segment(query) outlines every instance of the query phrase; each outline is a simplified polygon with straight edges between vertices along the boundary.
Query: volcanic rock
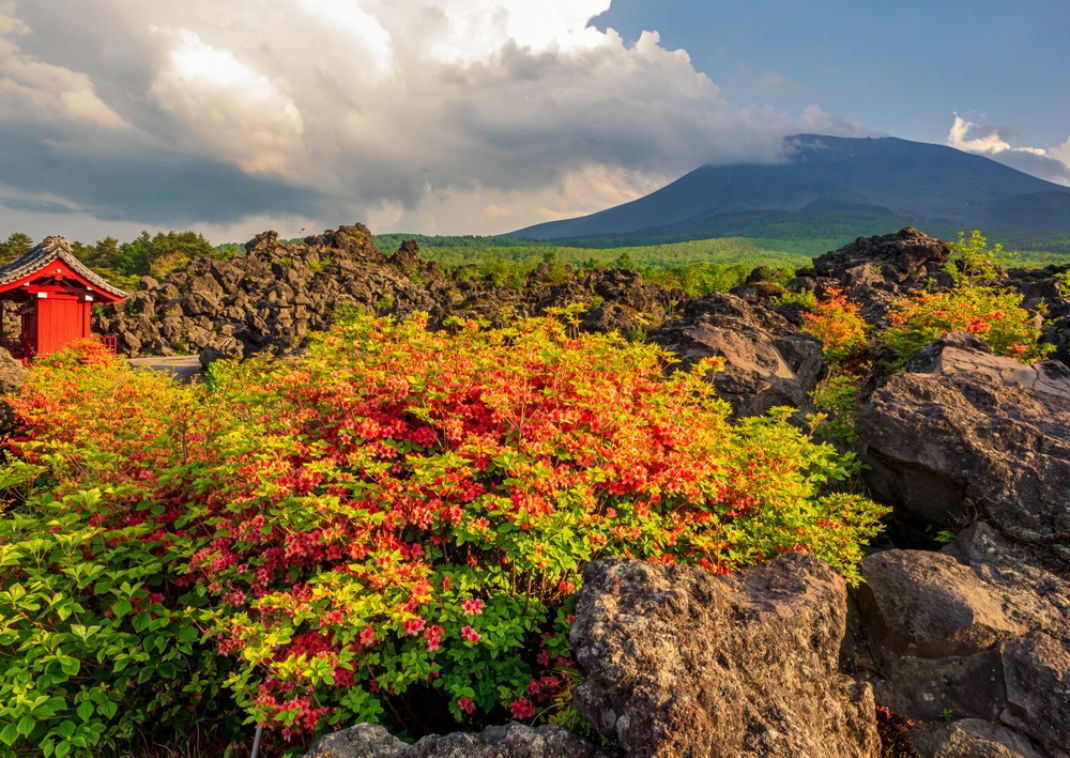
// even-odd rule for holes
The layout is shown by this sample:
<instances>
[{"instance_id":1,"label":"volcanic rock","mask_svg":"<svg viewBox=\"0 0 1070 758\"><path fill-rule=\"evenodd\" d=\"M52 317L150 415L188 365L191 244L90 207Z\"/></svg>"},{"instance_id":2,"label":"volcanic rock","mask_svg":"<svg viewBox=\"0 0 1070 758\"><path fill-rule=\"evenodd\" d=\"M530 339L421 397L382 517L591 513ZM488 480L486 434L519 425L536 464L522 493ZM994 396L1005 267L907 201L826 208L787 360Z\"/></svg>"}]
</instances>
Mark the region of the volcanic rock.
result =
<instances>
[{"instance_id":1,"label":"volcanic rock","mask_svg":"<svg viewBox=\"0 0 1070 758\"><path fill-rule=\"evenodd\" d=\"M994 730L1005 737L1009 727L1026 744L1042 746L1052 755L1064 755L1052 747L1070 743L1070 734L1064 725L1070 721L1070 578L1046 565L1044 548L1014 543L987 524L980 521L962 532L956 541L939 553L915 550L889 550L865 557L861 569L866 582L857 592L864 635L873 658L869 666L878 702L911 719L936 720L948 713L988 723L985 734ZM944 734L956 743L972 744L981 737Z\"/></svg>"},{"instance_id":2,"label":"volcanic rock","mask_svg":"<svg viewBox=\"0 0 1070 758\"><path fill-rule=\"evenodd\" d=\"M0 395L15 393L21 388L28 374L28 369L18 360L14 358L8 350L0 347Z\"/></svg>"},{"instance_id":3,"label":"volcanic rock","mask_svg":"<svg viewBox=\"0 0 1070 758\"><path fill-rule=\"evenodd\" d=\"M573 694L577 706L595 729L618 743L629 756L736 755L797 756L874 756L880 754L870 686L856 683L838 670L838 657L845 626L847 592L842 578L819 560L802 554L791 554L734 575L716 577L695 567L658 565L627 559L599 559L586 567L570 636L578 662L588 676Z\"/></svg>"},{"instance_id":4,"label":"volcanic rock","mask_svg":"<svg viewBox=\"0 0 1070 758\"><path fill-rule=\"evenodd\" d=\"M826 369L820 342L797 328L775 311L757 302L726 294L714 294L686 303L681 317L652 336L653 341L675 353L685 368L705 357L716 356L725 358L725 370L715 375L714 384L719 394L730 402L737 416L761 415L774 406L785 405L805 410L812 408L809 395Z\"/></svg>"},{"instance_id":5,"label":"volcanic rock","mask_svg":"<svg viewBox=\"0 0 1070 758\"><path fill-rule=\"evenodd\" d=\"M598 758L604 754L585 740L557 727L549 726L531 727L515 723L489 727L478 733L459 732L446 735L429 735L410 745L405 744L378 725L362 724L328 735L318 741L306 754L307 758Z\"/></svg>"},{"instance_id":6,"label":"volcanic rock","mask_svg":"<svg viewBox=\"0 0 1070 758\"><path fill-rule=\"evenodd\" d=\"M913 291L931 277L937 278L946 277L941 271L953 254L951 245L909 226L893 234L859 238L835 251L829 252L815 259L812 266L797 272L797 277L788 284L788 290L806 289L824 291L834 288L845 292L852 301L861 304L861 315L872 323L881 320L892 302L903 293Z\"/></svg>"},{"instance_id":7,"label":"volcanic rock","mask_svg":"<svg viewBox=\"0 0 1070 758\"><path fill-rule=\"evenodd\" d=\"M1043 758L1043 754L1039 752L1029 740L1014 731L993 723L978 719L961 719L942 726L920 730L918 734L912 736L913 745L925 756L936 758Z\"/></svg>"},{"instance_id":8,"label":"volcanic rock","mask_svg":"<svg viewBox=\"0 0 1070 758\"><path fill-rule=\"evenodd\" d=\"M993 355L978 338L960 333L949 335L925 349L904 371L891 377L859 410L856 425L871 469L867 480L877 496L895 505L900 513L931 524L961 528L981 517L1017 541L1049 545L1061 554L1070 542L1070 499L1066 498L1070 475L1070 369L1062 363L1051 361L1028 365Z\"/></svg>"}]
</instances>

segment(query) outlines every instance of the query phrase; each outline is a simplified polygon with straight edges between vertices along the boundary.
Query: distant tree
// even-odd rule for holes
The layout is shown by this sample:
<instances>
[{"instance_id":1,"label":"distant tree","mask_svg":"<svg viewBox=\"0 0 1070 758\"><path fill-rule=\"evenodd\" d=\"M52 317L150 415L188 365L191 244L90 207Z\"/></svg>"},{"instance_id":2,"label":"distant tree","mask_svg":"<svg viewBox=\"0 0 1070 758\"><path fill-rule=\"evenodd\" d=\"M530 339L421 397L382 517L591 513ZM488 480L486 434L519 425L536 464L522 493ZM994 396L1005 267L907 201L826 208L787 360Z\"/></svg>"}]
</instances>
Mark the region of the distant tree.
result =
<instances>
[{"instance_id":1,"label":"distant tree","mask_svg":"<svg viewBox=\"0 0 1070 758\"><path fill-rule=\"evenodd\" d=\"M122 275L141 275L148 274L152 247L152 239L148 231L144 231L134 240L119 246L114 267Z\"/></svg>"},{"instance_id":2,"label":"distant tree","mask_svg":"<svg viewBox=\"0 0 1070 758\"><path fill-rule=\"evenodd\" d=\"M95 259L90 265L99 265L103 267L113 267L119 252L119 243L117 239L111 236L107 236L97 242L94 249Z\"/></svg>"},{"instance_id":3,"label":"distant tree","mask_svg":"<svg viewBox=\"0 0 1070 758\"><path fill-rule=\"evenodd\" d=\"M9 235L5 242L0 242L0 262L6 262L22 255L32 249L33 245L33 241L31 237L21 232L16 232Z\"/></svg>"}]
</instances>

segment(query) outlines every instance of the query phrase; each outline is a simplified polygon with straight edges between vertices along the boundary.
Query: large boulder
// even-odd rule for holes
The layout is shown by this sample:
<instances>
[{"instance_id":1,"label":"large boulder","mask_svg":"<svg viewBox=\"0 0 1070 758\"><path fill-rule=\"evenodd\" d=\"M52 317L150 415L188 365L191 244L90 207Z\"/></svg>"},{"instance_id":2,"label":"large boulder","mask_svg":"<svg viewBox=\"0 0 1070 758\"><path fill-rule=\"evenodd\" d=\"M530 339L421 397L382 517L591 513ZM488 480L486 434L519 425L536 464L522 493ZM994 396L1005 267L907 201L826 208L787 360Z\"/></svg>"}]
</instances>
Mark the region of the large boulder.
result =
<instances>
[{"instance_id":1,"label":"large boulder","mask_svg":"<svg viewBox=\"0 0 1070 758\"><path fill-rule=\"evenodd\" d=\"M586 680L575 690L574 702L596 730L617 741L628 756L741 755L790 756L874 756L880 754L872 691L839 672L839 656L846 618L846 589L842 578L819 560L803 554L790 554L735 575L716 577L695 567L659 565L627 559L604 559L587 565L570 638Z\"/></svg>"},{"instance_id":2,"label":"large boulder","mask_svg":"<svg viewBox=\"0 0 1070 758\"><path fill-rule=\"evenodd\" d=\"M946 336L923 351L904 371L895 375L859 409L856 424L870 468L868 481L875 494L898 508L898 516L929 524L961 528L981 517L1015 540L1046 545L1063 554L1070 543L1070 498L1066 497L1070 474L1070 368L1054 360L1030 365L993 355L977 337L959 333Z\"/></svg>"},{"instance_id":3,"label":"large boulder","mask_svg":"<svg viewBox=\"0 0 1070 758\"><path fill-rule=\"evenodd\" d=\"M797 328L777 312L759 302L727 294L715 294L686 303L681 318L654 334L652 340L676 354L684 368L710 355L725 358L725 370L715 375L714 384L720 395L730 402L737 416L762 415L773 406L788 405L805 411L811 409L809 395L825 371L821 342Z\"/></svg>"},{"instance_id":4,"label":"large boulder","mask_svg":"<svg viewBox=\"0 0 1070 758\"><path fill-rule=\"evenodd\" d=\"M973 721L963 725L964 732L945 730L940 739L925 737L932 755L966 755L964 746L999 739L1009 744L1034 744L1051 755L1063 755L1054 746L1070 745L1070 579L1047 564L1044 550L1010 541L986 523L978 522L962 532L954 543L940 552L892 549L865 557L860 568L866 581L857 593L864 636L873 659L869 664L877 700L908 719L935 720L950 714ZM977 754L1010 755L997 751Z\"/></svg>"},{"instance_id":5,"label":"large boulder","mask_svg":"<svg viewBox=\"0 0 1070 758\"><path fill-rule=\"evenodd\" d=\"M428 735L410 745L403 743L379 725L362 724L328 735L317 742L306 754L306 758L598 758L604 755L587 741L560 728L551 726L530 727L516 723L489 727L478 733L459 732L446 735Z\"/></svg>"}]
</instances>

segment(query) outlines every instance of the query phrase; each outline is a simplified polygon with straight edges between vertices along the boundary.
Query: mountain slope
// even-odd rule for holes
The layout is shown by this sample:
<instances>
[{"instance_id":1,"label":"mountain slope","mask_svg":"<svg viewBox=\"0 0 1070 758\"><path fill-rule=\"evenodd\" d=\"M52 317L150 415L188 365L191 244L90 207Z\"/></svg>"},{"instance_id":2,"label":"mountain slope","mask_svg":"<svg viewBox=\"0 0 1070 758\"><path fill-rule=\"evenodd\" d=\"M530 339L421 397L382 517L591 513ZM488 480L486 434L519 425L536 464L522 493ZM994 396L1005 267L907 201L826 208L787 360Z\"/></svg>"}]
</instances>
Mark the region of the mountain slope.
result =
<instances>
[{"instance_id":1,"label":"mountain slope","mask_svg":"<svg viewBox=\"0 0 1070 758\"><path fill-rule=\"evenodd\" d=\"M851 236L850 230L857 227L859 234L907 223L934 229L969 229L1032 231L1070 231L1070 189L1041 180L989 159L943 146L891 138L844 138L798 134L786 140L790 159L783 163L701 167L645 197L588 216L536 225L507 235L544 239L656 237L695 238L728 234L770 233L779 224L785 231L807 229L807 236Z\"/></svg>"}]
</instances>

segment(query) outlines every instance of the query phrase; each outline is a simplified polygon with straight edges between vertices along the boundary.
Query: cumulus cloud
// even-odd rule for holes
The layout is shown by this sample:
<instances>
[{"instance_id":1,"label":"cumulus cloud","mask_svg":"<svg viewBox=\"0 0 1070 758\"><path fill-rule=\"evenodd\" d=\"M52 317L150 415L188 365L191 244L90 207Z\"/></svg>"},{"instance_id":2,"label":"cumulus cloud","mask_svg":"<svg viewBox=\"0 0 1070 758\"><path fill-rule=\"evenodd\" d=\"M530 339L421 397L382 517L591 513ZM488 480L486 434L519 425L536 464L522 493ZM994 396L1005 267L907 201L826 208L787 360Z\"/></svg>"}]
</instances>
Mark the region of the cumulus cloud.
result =
<instances>
[{"instance_id":1,"label":"cumulus cloud","mask_svg":"<svg viewBox=\"0 0 1070 758\"><path fill-rule=\"evenodd\" d=\"M767 107L735 108L683 50L667 50L653 31L628 46L617 32L589 27L588 20L609 8L609 0L428 0L416 4L381 0L181 0L0 0L0 173L8 191L0 192L0 205L11 207L11 188L41 201L41 218L52 224L64 206L83 229L87 218L161 226L194 225L232 236L272 217L282 224L326 226L363 218L377 227L442 232L495 232L594 210L638 196L703 162L768 161L780 158L782 136L797 131L856 134L859 128L813 106L797 116Z\"/></svg>"},{"instance_id":2,"label":"cumulus cloud","mask_svg":"<svg viewBox=\"0 0 1070 758\"><path fill-rule=\"evenodd\" d=\"M957 149L986 156L1024 172L1061 184L1070 185L1070 138L1062 146L1048 149L1036 147L1012 145L1005 130L998 127L984 127L955 114L947 139L947 144Z\"/></svg>"}]
</instances>

